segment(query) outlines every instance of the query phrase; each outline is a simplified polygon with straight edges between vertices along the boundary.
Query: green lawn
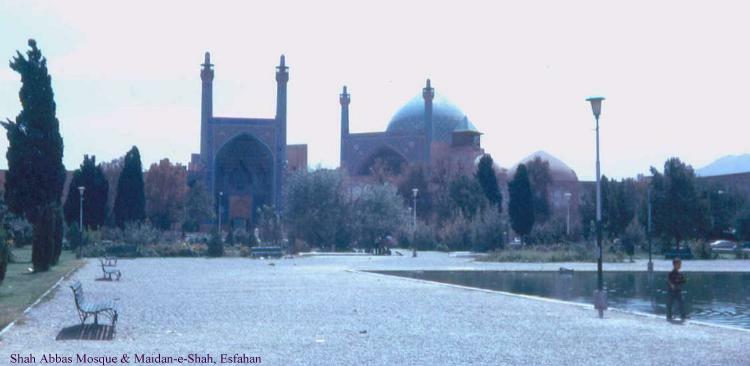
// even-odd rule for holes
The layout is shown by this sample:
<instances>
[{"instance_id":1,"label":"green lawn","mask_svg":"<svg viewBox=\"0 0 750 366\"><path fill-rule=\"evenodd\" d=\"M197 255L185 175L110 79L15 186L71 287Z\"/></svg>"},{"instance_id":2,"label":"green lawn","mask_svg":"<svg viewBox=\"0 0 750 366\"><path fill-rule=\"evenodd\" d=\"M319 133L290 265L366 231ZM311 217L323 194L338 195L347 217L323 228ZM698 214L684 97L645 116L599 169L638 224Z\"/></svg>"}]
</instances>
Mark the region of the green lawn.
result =
<instances>
[{"instance_id":1,"label":"green lawn","mask_svg":"<svg viewBox=\"0 0 750 366\"><path fill-rule=\"evenodd\" d=\"M8 324L22 315L24 310L36 300L63 276L84 262L75 258L75 254L68 251L63 251L59 263L47 272L33 274L27 269L31 266L31 246L13 250L16 263L11 263L8 268L5 279L0 287L0 330Z\"/></svg>"}]
</instances>

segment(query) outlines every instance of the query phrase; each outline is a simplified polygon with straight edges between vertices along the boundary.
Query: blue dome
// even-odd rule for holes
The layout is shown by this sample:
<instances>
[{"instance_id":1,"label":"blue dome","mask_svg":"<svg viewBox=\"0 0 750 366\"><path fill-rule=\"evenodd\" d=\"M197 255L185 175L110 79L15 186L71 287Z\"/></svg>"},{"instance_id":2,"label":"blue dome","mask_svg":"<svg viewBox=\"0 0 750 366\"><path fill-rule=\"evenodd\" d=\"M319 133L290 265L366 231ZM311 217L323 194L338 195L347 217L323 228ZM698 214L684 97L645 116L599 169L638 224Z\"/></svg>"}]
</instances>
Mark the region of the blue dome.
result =
<instances>
[{"instance_id":1,"label":"blue dome","mask_svg":"<svg viewBox=\"0 0 750 366\"><path fill-rule=\"evenodd\" d=\"M479 132L475 126L466 118L466 114L460 109L442 96L436 93L433 102L433 141L451 142L451 134L454 130L458 130ZM413 98L402 107L391 119L385 132L399 132L424 131L424 101L421 94Z\"/></svg>"}]
</instances>

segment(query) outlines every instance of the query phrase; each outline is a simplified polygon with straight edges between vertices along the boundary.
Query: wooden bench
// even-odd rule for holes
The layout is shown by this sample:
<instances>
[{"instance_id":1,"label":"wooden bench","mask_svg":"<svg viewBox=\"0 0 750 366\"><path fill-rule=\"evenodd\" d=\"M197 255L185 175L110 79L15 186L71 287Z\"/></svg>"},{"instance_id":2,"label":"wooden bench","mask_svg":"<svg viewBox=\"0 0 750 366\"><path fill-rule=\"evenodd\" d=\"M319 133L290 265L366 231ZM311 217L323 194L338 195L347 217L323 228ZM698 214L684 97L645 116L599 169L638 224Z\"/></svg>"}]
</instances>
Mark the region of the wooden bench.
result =
<instances>
[{"instance_id":1,"label":"wooden bench","mask_svg":"<svg viewBox=\"0 0 750 366\"><path fill-rule=\"evenodd\" d=\"M112 280L114 275L115 279L119 281L121 277L121 272L117 269L111 268L112 266L105 263L107 263L104 259L100 259L102 269L103 273L103 279Z\"/></svg>"},{"instance_id":2,"label":"wooden bench","mask_svg":"<svg viewBox=\"0 0 750 366\"><path fill-rule=\"evenodd\" d=\"M278 246L266 246L262 247L251 247L251 255L253 258L264 257L269 257L282 258L283 254L282 248Z\"/></svg>"},{"instance_id":3,"label":"wooden bench","mask_svg":"<svg viewBox=\"0 0 750 366\"><path fill-rule=\"evenodd\" d=\"M75 303L82 326L88 317L94 316L94 324L98 324L98 318L99 314L102 314L110 319L113 327L114 327L118 317L118 314L115 306L114 301L110 301L94 303L86 300L84 294L80 281L75 281L70 287L73 291Z\"/></svg>"}]
</instances>

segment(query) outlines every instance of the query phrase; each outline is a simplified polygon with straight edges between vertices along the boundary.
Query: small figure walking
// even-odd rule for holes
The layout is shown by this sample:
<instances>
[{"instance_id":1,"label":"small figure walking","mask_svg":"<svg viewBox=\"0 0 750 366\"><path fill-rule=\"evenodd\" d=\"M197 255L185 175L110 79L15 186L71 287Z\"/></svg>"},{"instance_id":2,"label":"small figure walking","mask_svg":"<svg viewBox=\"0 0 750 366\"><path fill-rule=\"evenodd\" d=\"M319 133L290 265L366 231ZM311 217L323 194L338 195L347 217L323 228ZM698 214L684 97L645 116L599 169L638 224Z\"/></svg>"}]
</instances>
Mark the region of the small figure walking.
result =
<instances>
[{"instance_id":1,"label":"small figure walking","mask_svg":"<svg viewBox=\"0 0 750 366\"><path fill-rule=\"evenodd\" d=\"M679 303L679 309L681 321L685 322L686 316L684 302L682 295L682 286L686 281L685 276L681 273L679 271L681 267L681 260L678 258L673 258L673 269L668 276L668 295L666 307L667 307L666 311L667 321L673 321L673 313L672 309L675 302Z\"/></svg>"}]
</instances>

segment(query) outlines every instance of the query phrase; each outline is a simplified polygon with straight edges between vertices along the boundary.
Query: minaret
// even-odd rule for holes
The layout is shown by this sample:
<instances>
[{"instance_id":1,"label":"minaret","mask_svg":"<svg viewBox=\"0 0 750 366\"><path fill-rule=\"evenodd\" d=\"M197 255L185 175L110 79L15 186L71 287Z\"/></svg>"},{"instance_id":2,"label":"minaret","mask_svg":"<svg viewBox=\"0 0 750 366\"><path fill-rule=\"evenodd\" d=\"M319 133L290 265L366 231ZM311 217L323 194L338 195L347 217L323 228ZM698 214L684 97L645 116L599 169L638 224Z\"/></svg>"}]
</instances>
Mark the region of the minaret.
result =
<instances>
[{"instance_id":1,"label":"minaret","mask_svg":"<svg viewBox=\"0 0 750 366\"><path fill-rule=\"evenodd\" d=\"M289 79L288 67L285 64L285 56L281 54L280 63L276 68L277 94L276 125L276 157L274 173L275 181L274 203L277 213L281 213L282 201L282 188L284 184L284 177L286 172L287 164L286 150L287 148L287 138L286 134L287 126L287 83Z\"/></svg>"},{"instance_id":2,"label":"minaret","mask_svg":"<svg viewBox=\"0 0 750 366\"><path fill-rule=\"evenodd\" d=\"M426 146L425 161L430 164L431 158L431 148L433 137L432 105L434 97L434 90L431 86L430 79L427 79L425 88L423 88L424 110L425 131L426 137Z\"/></svg>"},{"instance_id":3,"label":"minaret","mask_svg":"<svg viewBox=\"0 0 750 366\"><path fill-rule=\"evenodd\" d=\"M349 113L350 95L347 91L347 87L343 85L343 91L340 95L341 113L341 126L340 149L340 166L343 167L345 158L344 153L345 139L348 138L349 132Z\"/></svg>"},{"instance_id":4,"label":"minaret","mask_svg":"<svg viewBox=\"0 0 750 366\"><path fill-rule=\"evenodd\" d=\"M210 53L205 51L204 60L200 74L202 82L201 116L201 133L200 148L201 160L203 161L204 169L209 165L211 160L209 156L209 148L212 136L209 127L209 125L213 115L212 110L212 84L214 77L213 65L210 61Z\"/></svg>"}]
</instances>

